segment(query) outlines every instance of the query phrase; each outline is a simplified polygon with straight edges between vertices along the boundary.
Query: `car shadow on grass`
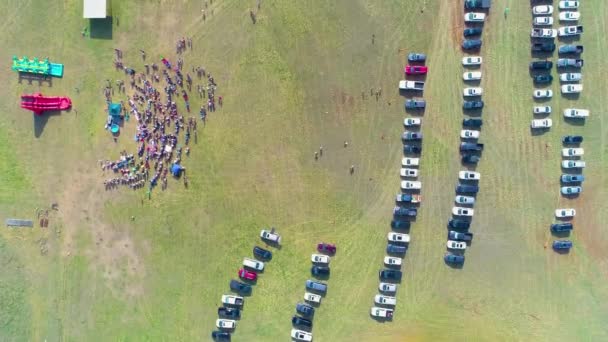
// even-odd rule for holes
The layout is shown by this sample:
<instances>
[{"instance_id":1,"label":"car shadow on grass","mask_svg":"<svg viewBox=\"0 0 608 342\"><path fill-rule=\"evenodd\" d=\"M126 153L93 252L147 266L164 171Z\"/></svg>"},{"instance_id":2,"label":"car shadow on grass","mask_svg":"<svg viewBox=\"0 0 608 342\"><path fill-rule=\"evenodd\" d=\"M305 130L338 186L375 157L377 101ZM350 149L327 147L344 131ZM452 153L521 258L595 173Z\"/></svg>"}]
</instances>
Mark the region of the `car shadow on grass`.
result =
<instances>
[{"instance_id":1,"label":"car shadow on grass","mask_svg":"<svg viewBox=\"0 0 608 342\"><path fill-rule=\"evenodd\" d=\"M585 124L585 119L584 119L566 118L565 116L564 121L570 125L577 126L584 126Z\"/></svg>"},{"instance_id":2,"label":"car shadow on grass","mask_svg":"<svg viewBox=\"0 0 608 342\"><path fill-rule=\"evenodd\" d=\"M540 136L545 134L549 132L550 130L550 128L531 128L530 126L531 135L534 136Z\"/></svg>"},{"instance_id":3,"label":"car shadow on grass","mask_svg":"<svg viewBox=\"0 0 608 342\"><path fill-rule=\"evenodd\" d=\"M272 247L281 251L282 247L279 243L275 242L267 241L263 240L264 243L266 247Z\"/></svg>"},{"instance_id":4,"label":"car shadow on grass","mask_svg":"<svg viewBox=\"0 0 608 342\"><path fill-rule=\"evenodd\" d=\"M377 317L371 314L371 312L370 311L369 315L372 319L379 323L391 323L392 321L392 317L388 318L381 317Z\"/></svg>"},{"instance_id":5,"label":"car shadow on grass","mask_svg":"<svg viewBox=\"0 0 608 342\"><path fill-rule=\"evenodd\" d=\"M552 248L553 251L558 254L568 254L570 253L570 249L556 249Z\"/></svg>"},{"instance_id":6,"label":"car shadow on grass","mask_svg":"<svg viewBox=\"0 0 608 342\"><path fill-rule=\"evenodd\" d=\"M561 96L566 99L569 100L573 100L571 101L578 100L580 97L580 93L562 93Z\"/></svg>"}]
</instances>

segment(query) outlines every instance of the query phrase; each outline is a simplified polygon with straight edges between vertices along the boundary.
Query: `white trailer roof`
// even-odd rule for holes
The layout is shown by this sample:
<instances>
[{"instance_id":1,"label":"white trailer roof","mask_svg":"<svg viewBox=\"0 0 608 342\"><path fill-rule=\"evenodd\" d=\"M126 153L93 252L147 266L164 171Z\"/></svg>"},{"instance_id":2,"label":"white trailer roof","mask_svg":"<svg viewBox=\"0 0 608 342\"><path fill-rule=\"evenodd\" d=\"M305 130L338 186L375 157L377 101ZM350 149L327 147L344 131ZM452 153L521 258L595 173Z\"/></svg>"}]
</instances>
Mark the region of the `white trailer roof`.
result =
<instances>
[{"instance_id":1,"label":"white trailer roof","mask_svg":"<svg viewBox=\"0 0 608 342\"><path fill-rule=\"evenodd\" d=\"M83 18L107 18L107 0L84 0L83 13Z\"/></svg>"}]
</instances>

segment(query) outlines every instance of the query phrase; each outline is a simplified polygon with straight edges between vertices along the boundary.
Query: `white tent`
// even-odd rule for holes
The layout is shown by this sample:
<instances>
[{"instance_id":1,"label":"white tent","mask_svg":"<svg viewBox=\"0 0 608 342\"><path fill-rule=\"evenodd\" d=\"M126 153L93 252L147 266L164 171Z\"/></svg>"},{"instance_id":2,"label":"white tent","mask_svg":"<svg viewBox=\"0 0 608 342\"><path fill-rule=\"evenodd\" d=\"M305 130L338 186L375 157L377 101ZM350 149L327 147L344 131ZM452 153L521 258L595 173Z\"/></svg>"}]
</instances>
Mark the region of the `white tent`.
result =
<instances>
[{"instance_id":1,"label":"white tent","mask_svg":"<svg viewBox=\"0 0 608 342\"><path fill-rule=\"evenodd\" d=\"M95 19L100 18L102 19L107 17L107 0L84 0L84 4L83 17L86 18L91 18Z\"/></svg>"}]
</instances>

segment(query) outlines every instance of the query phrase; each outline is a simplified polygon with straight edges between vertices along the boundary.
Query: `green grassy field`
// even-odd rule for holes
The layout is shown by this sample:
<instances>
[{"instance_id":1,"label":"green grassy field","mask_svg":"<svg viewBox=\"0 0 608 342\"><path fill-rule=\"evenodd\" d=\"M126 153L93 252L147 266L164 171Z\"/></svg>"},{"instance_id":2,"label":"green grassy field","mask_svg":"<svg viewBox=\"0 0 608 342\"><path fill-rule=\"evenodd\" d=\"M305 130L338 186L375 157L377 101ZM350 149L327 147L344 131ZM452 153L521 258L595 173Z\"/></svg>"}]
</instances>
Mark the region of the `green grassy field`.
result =
<instances>
[{"instance_id":1,"label":"green grassy field","mask_svg":"<svg viewBox=\"0 0 608 342\"><path fill-rule=\"evenodd\" d=\"M83 39L79 33L87 26L80 1L6 0L0 6L6 18L0 25L0 56L5 77L0 90L0 217L35 218L35 210L57 202L60 210L51 212L49 229L0 229L0 341L207 341L216 319L216 310L244 256L250 256L261 228L275 225L285 240L252 292L234 335L234 341L281 341L288 338L295 304L301 300L316 242L329 241L338 244L327 295L314 318L314 341L387 341L608 340L608 301L608 234L604 228L608 211L607 144L605 62L608 4L599 0L585 0L581 5L585 66L583 70L585 90L577 102L560 97L558 81L553 83L553 129L533 137L528 126L532 117L532 83L528 73L530 12L527 2L496 0L483 34L484 125L481 140L487 145L477 170L483 173L473 227L475 238L462 269L447 268L442 259L459 164L458 149L462 99L461 60L462 1L455 1L263 1L254 26L248 16L256 1L214 0L201 20L202 1L113 1L111 39ZM116 144L102 128L106 117L102 89L107 79L125 78L111 66L115 47L123 48L126 63L142 70L139 48L153 58L163 55L174 59L174 41L181 36L193 36L194 50L185 54L185 68L200 64L214 74L226 104L209 118L185 164L189 171L190 188L171 181L167 191L156 190L149 201L143 191L104 191L97 160L118 157L119 150L133 147L134 121ZM394 197L399 188L403 99L396 90L408 51L428 52L430 70L424 95L429 105L423 117L424 143L421 166L424 201L410 233L412 238L393 322L380 323L368 317L378 283ZM585 135L586 180L582 197L570 201L559 197L560 137L568 132ZM65 64L65 78L30 85L10 70L11 55L43 56ZM18 94L35 91L72 97L74 110L39 119L19 108ZM578 211L572 238L576 247L567 255L554 254L548 247L553 239L548 230L556 207L575 207ZM559 113L567 107L589 108L592 114L583 126L566 123ZM383 90L378 101L368 95L370 88ZM323 145L324 155L316 161L312 154ZM511 7L508 18L502 17L505 6ZM356 173L349 175L349 165L356 165Z\"/></svg>"}]
</instances>

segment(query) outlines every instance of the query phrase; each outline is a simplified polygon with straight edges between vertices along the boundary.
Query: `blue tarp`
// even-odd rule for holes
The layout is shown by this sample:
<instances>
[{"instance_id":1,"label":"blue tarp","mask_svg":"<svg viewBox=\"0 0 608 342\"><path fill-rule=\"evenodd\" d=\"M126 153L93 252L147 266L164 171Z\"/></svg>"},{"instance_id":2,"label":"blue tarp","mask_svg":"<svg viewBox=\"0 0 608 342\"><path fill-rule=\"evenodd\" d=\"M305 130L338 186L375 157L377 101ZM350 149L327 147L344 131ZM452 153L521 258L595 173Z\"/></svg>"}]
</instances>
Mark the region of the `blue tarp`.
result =
<instances>
[{"instance_id":1,"label":"blue tarp","mask_svg":"<svg viewBox=\"0 0 608 342\"><path fill-rule=\"evenodd\" d=\"M174 175L172 176L179 177L181 174L182 168L180 164L174 163L171 167L171 173Z\"/></svg>"},{"instance_id":2,"label":"blue tarp","mask_svg":"<svg viewBox=\"0 0 608 342\"><path fill-rule=\"evenodd\" d=\"M119 117L121 113L121 104L117 103L111 103L109 106L108 111L109 115L113 117Z\"/></svg>"}]
</instances>

